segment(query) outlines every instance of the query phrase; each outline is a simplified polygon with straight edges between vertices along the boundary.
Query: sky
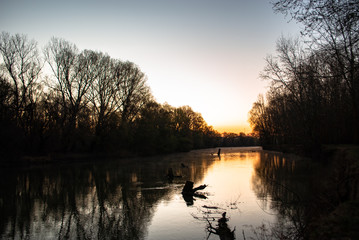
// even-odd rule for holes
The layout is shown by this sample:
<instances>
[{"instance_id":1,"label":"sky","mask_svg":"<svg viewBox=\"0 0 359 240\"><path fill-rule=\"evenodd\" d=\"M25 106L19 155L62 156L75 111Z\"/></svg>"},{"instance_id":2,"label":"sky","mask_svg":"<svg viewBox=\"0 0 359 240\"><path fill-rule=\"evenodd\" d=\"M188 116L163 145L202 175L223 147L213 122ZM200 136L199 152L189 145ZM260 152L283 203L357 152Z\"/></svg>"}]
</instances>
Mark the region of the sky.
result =
<instances>
[{"instance_id":1,"label":"sky","mask_svg":"<svg viewBox=\"0 0 359 240\"><path fill-rule=\"evenodd\" d=\"M299 36L300 27L283 15L275 14L269 0L116 0L71 0L56 1L46 0L0 0L0 31L24 34L38 42L40 48L44 47L52 37L59 37L75 44L80 50L89 49L108 53L112 58L133 62L147 75L147 82L157 102L170 104L175 107L187 105L197 112L201 113L206 122L220 132L250 132L248 113L259 94L264 94L268 89L269 83L259 78L260 73L264 68L266 55L275 54L276 41L281 36Z\"/></svg>"}]
</instances>

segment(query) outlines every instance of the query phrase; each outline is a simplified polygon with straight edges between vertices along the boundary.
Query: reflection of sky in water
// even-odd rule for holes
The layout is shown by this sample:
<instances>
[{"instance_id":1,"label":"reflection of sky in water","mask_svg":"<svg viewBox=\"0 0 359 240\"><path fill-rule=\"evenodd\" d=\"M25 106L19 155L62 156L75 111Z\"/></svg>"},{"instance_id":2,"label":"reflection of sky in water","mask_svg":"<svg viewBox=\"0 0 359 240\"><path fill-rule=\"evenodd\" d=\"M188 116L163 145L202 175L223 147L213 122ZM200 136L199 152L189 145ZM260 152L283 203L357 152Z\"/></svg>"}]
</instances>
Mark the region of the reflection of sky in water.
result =
<instances>
[{"instance_id":1,"label":"reflection of sky in water","mask_svg":"<svg viewBox=\"0 0 359 240\"><path fill-rule=\"evenodd\" d=\"M260 153L248 151L242 152L231 152L229 148L226 154L226 149L222 149L221 159L215 158L214 163L206 169L204 177L200 182L196 182L195 186L203 184L208 184L207 188L202 191L208 195L208 199L196 199L193 206L187 207L180 193L180 189L172 195L170 200L160 202L157 206L148 231L148 239L182 239L185 235L185 239L203 239L206 235L205 230L207 223L202 217L219 217L223 212L227 212L227 217L230 218L228 223L230 228L236 227L237 234L242 234L242 229L244 229L246 236L250 237L253 233L249 230L248 225L258 226L263 222L267 223L275 221L275 217L274 212L264 207L265 203L257 198L252 186L252 178L255 173L253 167L256 162L260 160ZM218 239L218 237L212 234L210 239ZM215 207L218 209L210 209L202 206Z\"/></svg>"},{"instance_id":2,"label":"reflection of sky in water","mask_svg":"<svg viewBox=\"0 0 359 240\"><path fill-rule=\"evenodd\" d=\"M217 149L209 149L149 158L127 159L90 163L51 165L46 167L26 169L17 173L0 169L0 209L1 215L0 238L18 238L27 237L31 239L56 239L81 237L91 239L104 239L108 238L129 239L204 239L208 234L206 230L207 222L205 217L216 218L214 225L223 212L227 212L229 229L236 227L237 240L244 230L248 240L253 233L248 226L256 227L264 223L274 223L282 218L277 215L275 203L270 197L281 193L280 197L286 197L289 202L293 196L270 182L266 182L267 176L277 177L275 181L286 181L288 174L293 174L294 165L282 158L278 158L276 154L269 155L252 148L222 148L221 159L217 155ZM196 198L192 205L188 206L180 193L187 179L193 181L195 186L209 184L202 192L209 198L206 199ZM165 176L171 167L175 175L181 175L170 182ZM219 239L213 233L209 239Z\"/></svg>"}]
</instances>

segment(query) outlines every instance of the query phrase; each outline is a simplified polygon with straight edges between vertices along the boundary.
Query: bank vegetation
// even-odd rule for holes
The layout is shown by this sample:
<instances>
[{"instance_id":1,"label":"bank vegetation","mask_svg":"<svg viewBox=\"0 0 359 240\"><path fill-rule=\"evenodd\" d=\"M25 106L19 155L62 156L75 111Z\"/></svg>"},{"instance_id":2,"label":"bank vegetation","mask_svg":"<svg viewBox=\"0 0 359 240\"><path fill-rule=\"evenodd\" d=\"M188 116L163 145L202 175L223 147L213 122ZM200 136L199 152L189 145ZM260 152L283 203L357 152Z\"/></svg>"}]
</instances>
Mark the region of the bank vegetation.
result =
<instances>
[{"instance_id":1,"label":"bank vegetation","mask_svg":"<svg viewBox=\"0 0 359 240\"><path fill-rule=\"evenodd\" d=\"M41 155L62 153L91 153L95 152L125 155L133 154L140 155L146 155L179 151L186 151L196 148L213 147L217 145L221 135L208 125L200 114L194 111L189 106L173 107L167 104L159 104L154 98L148 85L146 76L137 65L131 62L114 59L102 52L90 50L79 50L76 45L60 38L52 38L45 47L40 50L36 41L29 39L26 35L18 34L12 35L3 31L0 35L0 133L0 146L3 159L10 158L16 158L26 155Z\"/></svg>"},{"instance_id":2,"label":"bank vegetation","mask_svg":"<svg viewBox=\"0 0 359 240\"><path fill-rule=\"evenodd\" d=\"M280 37L277 43L277 53L266 57L266 65L261 74L261 78L270 82L270 89L265 96L260 95L249 113L249 120L254 131L259 135L262 145L297 145L302 146L307 150L318 148L321 144L358 143L359 139L359 7L358 1L312 1L280 0L273 3L275 11L289 16L304 27L300 37Z\"/></svg>"}]
</instances>

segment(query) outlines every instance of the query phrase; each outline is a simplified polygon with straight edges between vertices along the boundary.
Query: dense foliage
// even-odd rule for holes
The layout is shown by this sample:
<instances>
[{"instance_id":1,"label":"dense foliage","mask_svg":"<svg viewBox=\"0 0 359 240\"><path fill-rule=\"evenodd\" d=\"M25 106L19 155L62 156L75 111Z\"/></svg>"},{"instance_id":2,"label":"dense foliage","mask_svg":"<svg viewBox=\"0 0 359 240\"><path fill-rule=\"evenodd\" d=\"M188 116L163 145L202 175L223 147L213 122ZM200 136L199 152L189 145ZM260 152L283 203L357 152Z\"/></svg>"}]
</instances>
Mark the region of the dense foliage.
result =
<instances>
[{"instance_id":1,"label":"dense foliage","mask_svg":"<svg viewBox=\"0 0 359 240\"><path fill-rule=\"evenodd\" d=\"M266 57L267 64L260 77L271 81L271 87L266 96L259 96L258 101L254 103L249 115L249 120L254 130L258 133L263 144L298 144L312 146L324 143L357 143L359 138L359 1L347 1L331 0L313 1L281 0L274 3L274 10L289 15L304 26L301 38L280 38L277 43L277 55Z\"/></svg>"},{"instance_id":2,"label":"dense foliage","mask_svg":"<svg viewBox=\"0 0 359 240\"><path fill-rule=\"evenodd\" d=\"M162 105L155 101L146 82L146 75L133 63L113 59L105 53L88 50L79 51L75 45L62 39L52 38L40 54L36 42L21 34L11 35L3 31L0 36L0 54L2 58L0 72L0 128L1 136L0 140L1 152L14 156L20 156L24 154L43 154L57 152L99 152L149 154L178 151L186 151L194 148L213 147L218 141L219 134L206 124L201 115L195 112L188 106L176 108L166 104Z\"/></svg>"}]
</instances>

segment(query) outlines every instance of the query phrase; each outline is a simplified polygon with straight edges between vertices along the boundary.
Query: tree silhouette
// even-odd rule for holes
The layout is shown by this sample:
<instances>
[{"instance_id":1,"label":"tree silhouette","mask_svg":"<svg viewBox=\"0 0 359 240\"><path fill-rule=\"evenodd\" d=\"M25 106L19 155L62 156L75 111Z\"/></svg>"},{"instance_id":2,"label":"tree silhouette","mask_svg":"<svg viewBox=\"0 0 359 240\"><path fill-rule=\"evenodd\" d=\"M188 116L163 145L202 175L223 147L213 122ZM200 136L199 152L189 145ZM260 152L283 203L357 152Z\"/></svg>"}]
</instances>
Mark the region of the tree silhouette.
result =
<instances>
[{"instance_id":1,"label":"tree silhouette","mask_svg":"<svg viewBox=\"0 0 359 240\"><path fill-rule=\"evenodd\" d=\"M3 31L0 37L0 53L3 59L0 70L0 83L1 125L2 133L1 140L2 152L15 156L14 151L20 155L27 154L33 154L87 152L95 151L109 153L153 154L165 152L183 151L215 145L219 134L208 126L200 114L195 112L188 106L176 108L156 103L146 82L147 78L137 65L131 62L114 59L103 53L90 50L79 50L76 45L60 38L52 38L45 47L43 51L43 56L50 71L50 75L44 75L41 71L43 66L40 55L37 50L37 43L23 35L12 35Z\"/></svg>"},{"instance_id":2,"label":"tree silhouette","mask_svg":"<svg viewBox=\"0 0 359 240\"><path fill-rule=\"evenodd\" d=\"M352 0L345 1L341 0L330 0L316 1L310 0L306 1L288 0L280 0L273 3L274 10L281 13L288 14L295 20L303 25L304 28L302 32L306 39L309 39L309 46L314 59L320 58L325 67L320 71L315 72L321 80L338 82L344 84L345 90L349 100L346 104L351 110L354 124L351 124L353 141L357 143L359 136L359 82L358 78L359 70L358 71L359 62L358 58L359 52L359 34L358 30L359 26L359 2Z\"/></svg>"}]
</instances>

